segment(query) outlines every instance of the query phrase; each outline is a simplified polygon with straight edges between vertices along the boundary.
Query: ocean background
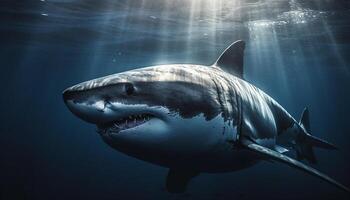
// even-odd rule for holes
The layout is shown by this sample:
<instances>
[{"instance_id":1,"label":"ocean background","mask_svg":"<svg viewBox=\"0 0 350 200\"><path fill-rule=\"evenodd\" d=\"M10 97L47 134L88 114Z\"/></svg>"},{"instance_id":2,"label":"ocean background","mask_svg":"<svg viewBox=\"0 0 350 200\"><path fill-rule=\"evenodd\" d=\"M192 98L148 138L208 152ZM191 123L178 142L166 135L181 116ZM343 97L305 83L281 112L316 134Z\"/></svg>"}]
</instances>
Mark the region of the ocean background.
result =
<instances>
[{"instance_id":1,"label":"ocean background","mask_svg":"<svg viewBox=\"0 0 350 200\"><path fill-rule=\"evenodd\" d=\"M309 107L313 134L335 144L340 148L336 151L315 150L320 163L313 166L349 187L350 177L350 2L345 0L107 0L0 0L0 75L1 85L0 106L0 200L39 199L179 199L228 199L232 200L267 199L348 199L349 195L317 178L279 163L262 162L253 167L237 172L217 174L202 174L191 181L187 192L183 194L168 194L164 186L167 169L132 158L116 151L106 145L95 131L95 127L80 120L71 114L62 101L62 91L69 86L87 80L145 66L174 63L212 64L226 47L235 40L241 39L246 41L244 78L270 95L298 119L304 107Z\"/></svg>"}]
</instances>

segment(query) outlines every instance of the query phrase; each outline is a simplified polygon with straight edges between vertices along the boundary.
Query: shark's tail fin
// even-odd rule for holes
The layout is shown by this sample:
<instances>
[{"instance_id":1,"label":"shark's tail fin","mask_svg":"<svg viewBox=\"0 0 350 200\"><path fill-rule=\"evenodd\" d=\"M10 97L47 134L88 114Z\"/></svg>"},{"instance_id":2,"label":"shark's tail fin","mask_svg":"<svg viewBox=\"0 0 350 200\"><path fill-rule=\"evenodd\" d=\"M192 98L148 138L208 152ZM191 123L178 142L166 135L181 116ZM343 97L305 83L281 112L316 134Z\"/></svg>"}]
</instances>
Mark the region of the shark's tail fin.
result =
<instances>
[{"instance_id":1,"label":"shark's tail fin","mask_svg":"<svg viewBox=\"0 0 350 200\"><path fill-rule=\"evenodd\" d=\"M318 161L317 160L314 153L313 147L317 147L327 149L337 149L334 145L326 141L311 135L309 116L309 112L307 108L305 108L302 114L300 119L299 124L301 130L297 137L295 143L296 141L295 150L296 148L297 159L300 160L305 159L312 163L316 163Z\"/></svg>"}]
</instances>

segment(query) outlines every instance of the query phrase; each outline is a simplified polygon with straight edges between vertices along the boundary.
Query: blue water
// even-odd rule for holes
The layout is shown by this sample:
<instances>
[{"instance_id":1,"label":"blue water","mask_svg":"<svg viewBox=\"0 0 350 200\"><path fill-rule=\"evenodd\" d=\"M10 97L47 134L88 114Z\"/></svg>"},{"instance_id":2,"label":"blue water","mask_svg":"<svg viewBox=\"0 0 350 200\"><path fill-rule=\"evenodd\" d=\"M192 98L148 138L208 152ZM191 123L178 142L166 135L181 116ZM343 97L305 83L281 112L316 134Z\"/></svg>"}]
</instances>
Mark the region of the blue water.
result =
<instances>
[{"instance_id":1,"label":"blue water","mask_svg":"<svg viewBox=\"0 0 350 200\"><path fill-rule=\"evenodd\" d=\"M68 110L62 101L61 92L67 87L86 80L144 66L169 63L179 63L212 64L224 49L234 40L243 39L247 44L245 54L245 78L275 98L297 119L305 106L309 107L311 115L311 129L314 134L339 146L339 151L316 150L319 164L313 166L350 187L350 122L350 1L312 0L308 1L296 0L234 0L41 0L1 0L0 5L0 26L1 106L0 125L0 199L197 199L347 199L349 195L316 178L282 164L263 162L251 168L232 173L200 175L191 182L186 193L177 195L166 193L164 186L167 169L126 156L107 146L95 131L95 127L76 118Z\"/></svg>"}]
</instances>

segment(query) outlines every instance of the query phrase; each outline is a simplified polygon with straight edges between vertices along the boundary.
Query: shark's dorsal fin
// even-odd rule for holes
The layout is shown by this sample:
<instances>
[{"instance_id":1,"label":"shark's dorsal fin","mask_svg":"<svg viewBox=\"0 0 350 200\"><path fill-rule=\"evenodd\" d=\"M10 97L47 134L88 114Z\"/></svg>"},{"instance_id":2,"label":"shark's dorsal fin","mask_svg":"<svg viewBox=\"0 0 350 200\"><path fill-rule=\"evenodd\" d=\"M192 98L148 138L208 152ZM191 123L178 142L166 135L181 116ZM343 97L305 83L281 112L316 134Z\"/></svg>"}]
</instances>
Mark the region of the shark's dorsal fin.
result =
<instances>
[{"instance_id":1,"label":"shark's dorsal fin","mask_svg":"<svg viewBox=\"0 0 350 200\"><path fill-rule=\"evenodd\" d=\"M218 67L225 71L225 72L230 73L240 78L243 78L243 64L244 56L245 42L241 40L238 40L230 45L228 48L226 48L217 60L213 66Z\"/></svg>"}]
</instances>

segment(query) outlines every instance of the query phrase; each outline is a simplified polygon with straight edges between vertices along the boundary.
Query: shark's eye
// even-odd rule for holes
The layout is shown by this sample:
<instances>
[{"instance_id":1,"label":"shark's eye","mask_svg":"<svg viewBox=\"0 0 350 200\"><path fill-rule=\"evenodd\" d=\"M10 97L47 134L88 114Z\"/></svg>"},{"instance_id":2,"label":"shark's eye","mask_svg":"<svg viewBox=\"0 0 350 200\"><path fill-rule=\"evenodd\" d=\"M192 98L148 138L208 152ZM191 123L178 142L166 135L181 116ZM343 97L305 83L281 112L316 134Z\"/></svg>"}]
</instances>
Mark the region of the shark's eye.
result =
<instances>
[{"instance_id":1,"label":"shark's eye","mask_svg":"<svg viewBox=\"0 0 350 200\"><path fill-rule=\"evenodd\" d=\"M133 94L135 90L134 86L130 83L126 83L125 86L125 91L127 95L132 95Z\"/></svg>"}]
</instances>

